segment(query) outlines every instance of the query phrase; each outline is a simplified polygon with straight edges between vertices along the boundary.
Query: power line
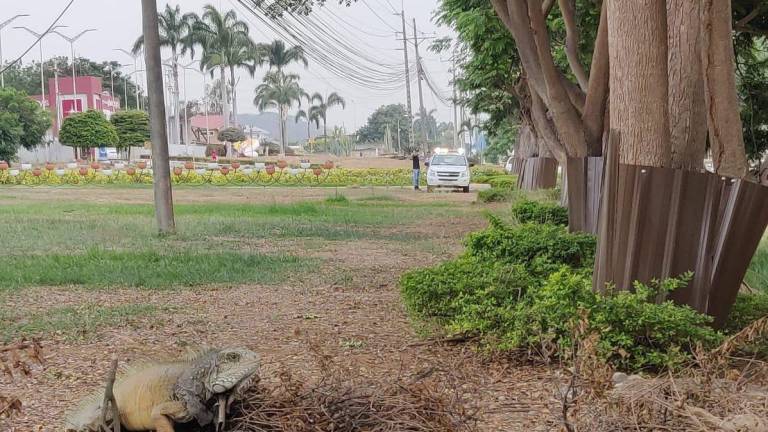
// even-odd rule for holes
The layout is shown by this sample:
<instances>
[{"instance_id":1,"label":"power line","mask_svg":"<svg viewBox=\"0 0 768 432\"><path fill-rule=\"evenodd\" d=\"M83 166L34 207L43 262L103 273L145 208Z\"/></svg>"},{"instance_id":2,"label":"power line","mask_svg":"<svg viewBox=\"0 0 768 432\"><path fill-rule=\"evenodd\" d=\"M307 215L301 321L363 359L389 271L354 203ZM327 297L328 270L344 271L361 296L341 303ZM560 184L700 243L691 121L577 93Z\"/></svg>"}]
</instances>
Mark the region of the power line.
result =
<instances>
[{"instance_id":1,"label":"power line","mask_svg":"<svg viewBox=\"0 0 768 432\"><path fill-rule=\"evenodd\" d=\"M71 0L67 5L60 13L53 22L36 40L33 44L26 49L22 54L0 71L0 75L4 73L11 67L17 63L37 45L57 24L70 8L76 0Z\"/></svg>"},{"instance_id":2,"label":"power line","mask_svg":"<svg viewBox=\"0 0 768 432\"><path fill-rule=\"evenodd\" d=\"M388 27L394 31L398 31L398 30L381 17L369 4L366 0L362 0L362 2L378 19Z\"/></svg>"}]
</instances>

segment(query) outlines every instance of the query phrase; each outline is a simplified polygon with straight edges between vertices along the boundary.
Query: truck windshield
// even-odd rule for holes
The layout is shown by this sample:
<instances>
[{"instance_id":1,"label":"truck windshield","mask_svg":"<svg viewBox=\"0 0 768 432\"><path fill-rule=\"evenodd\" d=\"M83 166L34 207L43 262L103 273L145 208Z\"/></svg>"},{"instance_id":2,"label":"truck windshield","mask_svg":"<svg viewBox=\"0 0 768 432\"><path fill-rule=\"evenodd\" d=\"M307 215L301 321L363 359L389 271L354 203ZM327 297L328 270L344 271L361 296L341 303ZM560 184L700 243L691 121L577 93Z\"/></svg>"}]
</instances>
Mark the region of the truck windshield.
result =
<instances>
[{"instance_id":1,"label":"truck windshield","mask_svg":"<svg viewBox=\"0 0 768 432\"><path fill-rule=\"evenodd\" d=\"M431 161L431 165L441 165L462 166L466 166L467 162L465 157L461 155L435 155Z\"/></svg>"}]
</instances>

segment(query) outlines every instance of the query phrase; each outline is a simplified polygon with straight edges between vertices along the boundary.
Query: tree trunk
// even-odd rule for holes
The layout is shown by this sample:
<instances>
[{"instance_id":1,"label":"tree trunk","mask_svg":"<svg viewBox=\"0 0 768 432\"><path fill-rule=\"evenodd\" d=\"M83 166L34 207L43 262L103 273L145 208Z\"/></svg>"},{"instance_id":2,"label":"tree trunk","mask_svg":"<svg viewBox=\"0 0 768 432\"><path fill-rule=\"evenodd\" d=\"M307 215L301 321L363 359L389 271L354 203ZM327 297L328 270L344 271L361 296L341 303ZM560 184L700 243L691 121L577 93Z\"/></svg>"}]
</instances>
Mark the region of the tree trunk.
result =
<instances>
[{"instance_id":1,"label":"tree trunk","mask_svg":"<svg viewBox=\"0 0 768 432\"><path fill-rule=\"evenodd\" d=\"M620 163L661 167L669 165L670 157L668 113L667 36L666 5L664 0L610 0L608 4L608 28L610 75L610 120L612 128L620 133L621 138Z\"/></svg>"},{"instance_id":2,"label":"tree trunk","mask_svg":"<svg viewBox=\"0 0 768 432\"><path fill-rule=\"evenodd\" d=\"M238 116L237 95L236 90L235 71L235 67L230 65L230 70L232 90L232 118L233 124L238 124Z\"/></svg>"},{"instance_id":3,"label":"tree trunk","mask_svg":"<svg viewBox=\"0 0 768 432\"><path fill-rule=\"evenodd\" d=\"M735 77L735 66L732 36L731 2L726 0L704 0L703 5L702 25L703 43L702 68L703 66L708 129L714 167L718 174L740 178L748 175L743 135Z\"/></svg>"},{"instance_id":4,"label":"tree trunk","mask_svg":"<svg viewBox=\"0 0 768 432\"><path fill-rule=\"evenodd\" d=\"M603 138L606 121L606 108L608 100L609 86L609 51L608 42L607 1L603 1L599 26L595 44L590 72L590 76L585 105L582 117L587 145L590 156L602 156Z\"/></svg>"},{"instance_id":5,"label":"tree trunk","mask_svg":"<svg viewBox=\"0 0 768 432\"><path fill-rule=\"evenodd\" d=\"M224 121L224 128L230 127L230 110L228 94L227 85L226 75L226 71L225 66L221 65L220 68L220 85L222 106L222 110Z\"/></svg>"},{"instance_id":6,"label":"tree trunk","mask_svg":"<svg viewBox=\"0 0 768 432\"><path fill-rule=\"evenodd\" d=\"M285 157L286 153L286 149L285 130L284 126L285 126L284 114L285 110L283 106L280 106L279 111L279 127L280 131L281 149L281 156Z\"/></svg>"},{"instance_id":7,"label":"tree trunk","mask_svg":"<svg viewBox=\"0 0 768 432\"><path fill-rule=\"evenodd\" d=\"M706 121L704 86L701 64L701 3L697 1L683 0L667 0L668 53L668 67L669 85L668 104L670 128L671 158L671 167L689 170L702 170L706 149L706 130L703 126Z\"/></svg>"},{"instance_id":8,"label":"tree trunk","mask_svg":"<svg viewBox=\"0 0 768 432\"><path fill-rule=\"evenodd\" d=\"M589 78L580 61L578 48L580 36L576 20L575 4L575 0L559 0L559 6L561 10L566 29L566 53L569 65L582 90L587 91Z\"/></svg>"}]
</instances>

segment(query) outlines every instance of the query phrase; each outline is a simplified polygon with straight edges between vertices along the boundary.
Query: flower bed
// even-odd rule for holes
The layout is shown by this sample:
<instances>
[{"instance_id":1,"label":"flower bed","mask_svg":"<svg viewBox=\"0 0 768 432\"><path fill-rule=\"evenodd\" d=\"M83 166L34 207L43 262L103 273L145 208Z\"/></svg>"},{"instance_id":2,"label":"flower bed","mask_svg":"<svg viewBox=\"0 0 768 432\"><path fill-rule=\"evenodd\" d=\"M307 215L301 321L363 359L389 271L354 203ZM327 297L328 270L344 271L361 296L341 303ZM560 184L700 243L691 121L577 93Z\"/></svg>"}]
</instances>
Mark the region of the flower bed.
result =
<instances>
[{"instance_id":1,"label":"flower bed","mask_svg":"<svg viewBox=\"0 0 768 432\"><path fill-rule=\"evenodd\" d=\"M173 184L196 186L208 185L303 186L411 186L413 172L409 169L346 169L337 167L331 162L320 164L303 163L295 166L289 166L284 160L274 162L261 162L250 165L243 165L237 162L227 165L214 163L196 164L189 162L175 166L170 170ZM16 167L10 167L5 164L0 164L0 185L49 186L72 185L121 185L152 184L153 171L144 161L133 165L115 164L111 165L72 163L62 167L52 164L36 167L27 164Z\"/></svg>"}]
</instances>

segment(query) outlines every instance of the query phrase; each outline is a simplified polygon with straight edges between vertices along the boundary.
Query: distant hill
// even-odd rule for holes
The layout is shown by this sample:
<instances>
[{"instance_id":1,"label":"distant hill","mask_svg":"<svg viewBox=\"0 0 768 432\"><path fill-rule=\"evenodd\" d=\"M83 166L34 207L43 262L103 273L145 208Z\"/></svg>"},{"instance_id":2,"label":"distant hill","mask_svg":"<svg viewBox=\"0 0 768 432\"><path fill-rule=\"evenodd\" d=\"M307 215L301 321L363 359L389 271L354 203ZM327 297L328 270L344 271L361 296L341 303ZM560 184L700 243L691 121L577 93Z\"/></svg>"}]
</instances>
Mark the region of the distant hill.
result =
<instances>
[{"instance_id":1,"label":"distant hill","mask_svg":"<svg viewBox=\"0 0 768 432\"><path fill-rule=\"evenodd\" d=\"M258 114L238 114L239 124L258 127L269 132L271 139L278 141L280 136L278 118L278 114L274 112L266 112ZM287 140L289 143L302 141L306 141L307 137L307 123L303 120L296 124L293 116L289 116L286 123L287 135ZM321 134L314 126L314 123L311 128L311 136L314 137Z\"/></svg>"}]
</instances>

